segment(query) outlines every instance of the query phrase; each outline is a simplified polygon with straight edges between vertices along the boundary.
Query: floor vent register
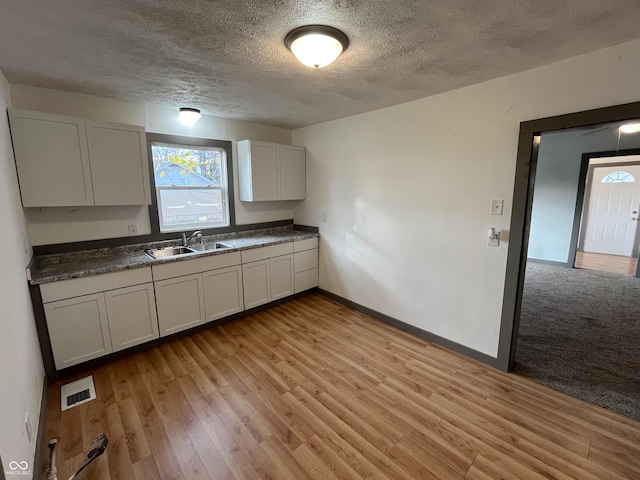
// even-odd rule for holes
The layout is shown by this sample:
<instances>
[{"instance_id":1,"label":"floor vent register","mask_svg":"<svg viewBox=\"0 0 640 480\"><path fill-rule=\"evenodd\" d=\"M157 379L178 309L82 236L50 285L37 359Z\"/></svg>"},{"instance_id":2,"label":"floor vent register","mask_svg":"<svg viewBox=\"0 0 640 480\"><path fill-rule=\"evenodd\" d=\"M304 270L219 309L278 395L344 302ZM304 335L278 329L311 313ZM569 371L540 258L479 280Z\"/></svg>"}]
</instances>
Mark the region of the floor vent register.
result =
<instances>
[{"instance_id":1,"label":"floor vent register","mask_svg":"<svg viewBox=\"0 0 640 480\"><path fill-rule=\"evenodd\" d=\"M87 402L96 399L95 386L91 375L87 377L65 385L61 387L61 410L63 411L76 406Z\"/></svg>"}]
</instances>

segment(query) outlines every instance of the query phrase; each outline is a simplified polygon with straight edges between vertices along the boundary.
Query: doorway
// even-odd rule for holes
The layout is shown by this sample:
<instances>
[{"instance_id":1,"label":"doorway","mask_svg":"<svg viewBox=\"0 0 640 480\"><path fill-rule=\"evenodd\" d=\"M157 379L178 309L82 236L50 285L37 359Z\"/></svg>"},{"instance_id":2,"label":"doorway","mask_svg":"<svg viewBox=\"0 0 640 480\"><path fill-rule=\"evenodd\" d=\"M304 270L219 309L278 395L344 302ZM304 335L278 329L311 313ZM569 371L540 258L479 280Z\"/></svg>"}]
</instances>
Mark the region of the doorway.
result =
<instances>
[{"instance_id":1,"label":"doorway","mask_svg":"<svg viewBox=\"0 0 640 480\"><path fill-rule=\"evenodd\" d=\"M640 238L638 231L640 215L640 156L630 153L625 156L595 156L585 155L589 164L585 190L584 209L581 220L580 233L573 266L576 268L617 273L629 276L636 276Z\"/></svg>"},{"instance_id":2,"label":"doorway","mask_svg":"<svg viewBox=\"0 0 640 480\"><path fill-rule=\"evenodd\" d=\"M505 371L510 371L514 363L518 333L528 249L534 188L541 133L602 125L634 120L640 118L640 102L626 104L524 122L520 126L510 229L510 239L508 251L497 361L495 366Z\"/></svg>"},{"instance_id":3,"label":"doorway","mask_svg":"<svg viewBox=\"0 0 640 480\"><path fill-rule=\"evenodd\" d=\"M633 364L628 370L634 373L627 379L622 378L616 387L602 381L602 391L597 390L596 380L618 377L600 366L604 364L611 366L627 361L631 356L640 358L640 353L625 356L624 352L607 362L604 352L622 351L616 347L628 344L629 337L610 335L622 332L622 328L613 328L610 319L620 320L620 324L628 324L637 318L635 302L629 302L629 311L622 309L626 297L622 296L618 299L599 297L602 292L615 290L611 279L586 275L573 276L574 261L581 223L577 213L582 211L583 201L585 214L580 240L582 249L589 239L598 240L598 234L602 243L609 231L586 214L592 202L601 205L590 213L602 212L602 205L610 205L604 213L626 215L633 212L633 204L640 195L633 192L633 188L613 188L606 184L634 182L616 182L626 176L618 173L605 180L607 175L622 171L615 168L605 173L594 164L589 172L591 179L597 178L600 183L593 189L594 196L585 196L585 179L588 173L584 163L580 166L580 155L573 159L573 193L563 191L565 203L558 208L558 201L563 199L558 190L558 181L565 172L555 163L553 170L555 183L546 193L553 196L554 202L546 205L547 210L538 208L538 216L560 210L564 218L564 236L558 234L558 229L547 228L532 236L532 213L535 209L533 200L535 189L545 176L544 159L539 157L545 135L554 125L553 119L546 119L537 122L527 136L530 144L522 144L526 125L522 123L511 232L518 234L509 247L506 283L498 358L498 367L511 371L514 365L521 315L523 332L526 337L528 354L532 351L531 345L542 345L533 353L548 366L555 354L556 365L564 373L574 365L579 366L572 377L580 380L571 386L580 387L590 395L585 397L561 388L556 389L610 408L598 402L617 387L622 395L617 396L618 412L640 419L639 410L625 409L628 405L637 405L637 393L627 393L628 388L640 391ZM619 250L615 254L633 252L637 248L634 236L637 222L632 223L633 227L616 225L628 220L613 219L611 239L606 240ZM532 238L543 245L561 243L565 250L558 255L559 248L553 251L561 261L546 261L548 265L528 264L529 243ZM579 124L590 112L554 119L564 127L571 126L573 130L585 128L605 130L591 122ZM523 290L527 274L530 295L532 286L543 289L534 291L542 294L537 302L523 302ZM626 276L632 284L623 283L619 290L631 292L634 299L640 294L640 280ZM594 312L600 306L612 306L615 310L604 311L599 318ZM561 322L543 323L547 320L561 317L570 320L554 330ZM553 373L550 383L540 382L556 388L552 383L561 376ZM522 373L522 356L518 365L518 373ZM633 337L632 343L640 345L640 338ZM640 104L635 104L636 112L640 116ZM572 358L580 360L572 363L564 360ZM582 342L590 346L585 349L580 347ZM603 341L609 336L613 337L609 343ZM584 370L583 366L590 366L593 370ZM517 281L515 285L510 283L510 278ZM551 291L545 290L554 282ZM594 227L600 228L600 232L594 231ZM562 132L563 127L553 133ZM572 253L569 244L574 245ZM573 194L573 206L570 198Z\"/></svg>"}]
</instances>

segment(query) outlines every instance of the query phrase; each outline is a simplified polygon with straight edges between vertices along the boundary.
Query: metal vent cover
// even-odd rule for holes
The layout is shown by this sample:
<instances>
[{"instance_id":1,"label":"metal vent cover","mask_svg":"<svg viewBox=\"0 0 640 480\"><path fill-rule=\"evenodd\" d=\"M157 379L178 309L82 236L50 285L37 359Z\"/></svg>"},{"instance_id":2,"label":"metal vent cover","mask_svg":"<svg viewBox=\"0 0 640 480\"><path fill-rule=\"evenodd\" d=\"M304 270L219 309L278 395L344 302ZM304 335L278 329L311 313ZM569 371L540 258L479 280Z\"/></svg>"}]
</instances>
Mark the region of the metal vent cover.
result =
<instances>
[{"instance_id":1,"label":"metal vent cover","mask_svg":"<svg viewBox=\"0 0 640 480\"><path fill-rule=\"evenodd\" d=\"M62 386L61 389L61 410L63 411L76 406L87 402L96 399L95 388L92 375Z\"/></svg>"}]
</instances>

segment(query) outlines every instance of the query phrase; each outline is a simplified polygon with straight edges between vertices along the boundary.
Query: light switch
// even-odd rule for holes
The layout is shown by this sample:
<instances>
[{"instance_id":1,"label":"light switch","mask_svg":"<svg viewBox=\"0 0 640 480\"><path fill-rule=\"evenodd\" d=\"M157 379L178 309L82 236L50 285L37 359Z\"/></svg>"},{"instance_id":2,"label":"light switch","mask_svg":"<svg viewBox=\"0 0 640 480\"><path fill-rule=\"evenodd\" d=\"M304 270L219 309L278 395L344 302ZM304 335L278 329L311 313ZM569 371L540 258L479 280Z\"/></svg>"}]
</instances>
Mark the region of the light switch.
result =
<instances>
[{"instance_id":1,"label":"light switch","mask_svg":"<svg viewBox=\"0 0 640 480\"><path fill-rule=\"evenodd\" d=\"M504 200L500 199L492 199L491 202L491 212L490 210L491 215L502 215L503 213L503 208Z\"/></svg>"}]
</instances>

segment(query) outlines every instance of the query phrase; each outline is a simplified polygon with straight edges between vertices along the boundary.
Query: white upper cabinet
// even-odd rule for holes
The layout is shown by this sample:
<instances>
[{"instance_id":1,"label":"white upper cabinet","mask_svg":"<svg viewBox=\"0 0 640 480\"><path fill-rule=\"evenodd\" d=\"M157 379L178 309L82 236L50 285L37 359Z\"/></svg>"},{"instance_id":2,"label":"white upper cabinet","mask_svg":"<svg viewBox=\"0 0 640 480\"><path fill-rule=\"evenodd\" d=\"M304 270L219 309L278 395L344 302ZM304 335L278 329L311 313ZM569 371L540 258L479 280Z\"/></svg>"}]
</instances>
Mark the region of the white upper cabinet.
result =
<instances>
[{"instance_id":1,"label":"white upper cabinet","mask_svg":"<svg viewBox=\"0 0 640 480\"><path fill-rule=\"evenodd\" d=\"M27 207L48 206L72 206L93 205L94 201L84 119L9 109L9 117L23 206Z\"/></svg>"},{"instance_id":2,"label":"white upper cabinet","mask_svg":"<svg viewBox=\"0 0 640 480\"><path fill-rule=\"evenodd\" d=\"M242 140L237 143L238 151L238 163L240 194L240 200L249 202L283 200L300 200L305 198L305 178L306 172L304 147L249 140Z\"/></svg>"},{"instance_id":3,"label":"white upper cabinet","mask_svg":"<svg viewBox=\"0 0 640 480\"><path fill-rule=\"evenodd\" d=\"M304 199L306 194L306 174L305 151L304 147L288 145L280 145L280 200L295 200Z\"/></svg>"},{"instance_id":4,"label":"white upper cabinet","mask_svg":"<svg viewBox=\"0 0 640 480\"><path fill-rule=\"evenodd\" d=\"M149 176L149 168L147 158L145 131L143 127L93 121L86 120L86 127L93 189L95 205L142 205L151 203Z\"/></svg>"},{"instance_id":5,"label":"white upper cabinet","mask_svg":"<svg viewBox=\"0 0 640 480\"><path fill-rule=\"evenodd\" d=\"M78 118L29 111L8 109L23 206L30 207L104 205L142 205L151 203L145 132L142 127L85 120Z\"/></svg>"}]
</instances>

